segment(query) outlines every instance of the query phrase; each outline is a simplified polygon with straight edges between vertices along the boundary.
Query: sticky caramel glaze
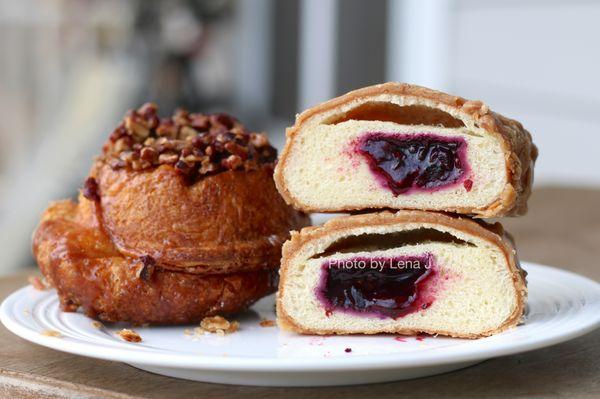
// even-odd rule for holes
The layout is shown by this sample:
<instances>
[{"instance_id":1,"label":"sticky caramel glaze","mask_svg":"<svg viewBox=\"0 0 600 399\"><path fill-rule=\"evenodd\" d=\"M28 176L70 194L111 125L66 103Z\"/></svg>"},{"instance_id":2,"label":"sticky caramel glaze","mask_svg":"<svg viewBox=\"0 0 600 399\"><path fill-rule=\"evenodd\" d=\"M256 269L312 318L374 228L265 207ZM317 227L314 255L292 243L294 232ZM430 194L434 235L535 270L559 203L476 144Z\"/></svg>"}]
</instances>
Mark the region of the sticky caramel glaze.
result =
<instances>
[{"instance_id":1,"label":"sticky caramel glaze","mask_svg":"<svg viewBox=\"0 0 600 399\"><path fill-rule=\"evenodd\" d=\"M81 306L87 315L108 322L122 321L137 324L157 324L194 323L206 316L235 313L246 308L260 298L274 291L276 287L276 269L272 267L266 270L212 275L200 275L166 270L158 264L151 276L146 281L138 276L142 265L138 258L123 256L99 227L94 212L82 211L81 207L94 207L92 202L80 197L80 205L67 201L56 202L47 209L34 236L33 250L41 270L58 292L63 310L73 311Z\"/></svg>"},{"instance_id":2,"label":"sticky caramel glaze","mask_svg":"<svg viewBox=\"0 0 600 399\"><path fill-rule=\"evenodd\" d=\"M225 273L278 267L281 254L281 245L289 236L290 230L296 230L310 224L309 218L285 204L276 189L272 177L272 165L264 165L254 171L228 171L207 177L191 185L187 184L171 165L162 165L150 171L115 170L103 162L96 162L90 174L98 183L103 227L120 252L132 257L149 255L165 268L173 270L184 270L188 273Z\"/></svg>"}]
</instances>

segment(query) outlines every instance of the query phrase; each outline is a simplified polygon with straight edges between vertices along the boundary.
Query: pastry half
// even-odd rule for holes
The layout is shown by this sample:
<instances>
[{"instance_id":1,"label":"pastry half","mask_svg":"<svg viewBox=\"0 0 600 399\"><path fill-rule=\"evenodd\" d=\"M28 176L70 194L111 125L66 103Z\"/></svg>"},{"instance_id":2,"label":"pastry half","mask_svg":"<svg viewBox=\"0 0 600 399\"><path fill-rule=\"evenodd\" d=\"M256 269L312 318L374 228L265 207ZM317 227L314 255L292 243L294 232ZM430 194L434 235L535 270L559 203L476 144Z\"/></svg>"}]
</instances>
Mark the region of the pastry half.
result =
<instances>
[{"instance_id":1,"label":"pastry half","mask_svg":"<svg viewBox=\"0 0 600 399\"><path fill-rule=\"evenodd\" d=\"M537 150L528 131L518 122L493 112L481 101L471 101L418 86L400 83L386 83L357 90L309 109L297 116L296 123L287 130L287 140L275 172L276 184L283 197L297 209L309 212L339 212L372 208L411 209L446 211L485 217L525 214L530 193Z\"/></svg>"},{"instance_id":2,"label":"pastry half","mask_svg":"<svg viewBox=\"0 0 600 399\"><path fill-rule=\"evenodd\" d=\"M292 234L292 239L284 244L277 304L278 323L281 328L305 334L364 334L387 333L410 334L425 333L467 338L488 336L517 325L523 314L526 295L525 273L519 266L512 243L499 224L483 225L469 219L422 211L401 211L397 213L384 212L336 218L319 227L309 227Z\"/></svg>"}]
</instances>

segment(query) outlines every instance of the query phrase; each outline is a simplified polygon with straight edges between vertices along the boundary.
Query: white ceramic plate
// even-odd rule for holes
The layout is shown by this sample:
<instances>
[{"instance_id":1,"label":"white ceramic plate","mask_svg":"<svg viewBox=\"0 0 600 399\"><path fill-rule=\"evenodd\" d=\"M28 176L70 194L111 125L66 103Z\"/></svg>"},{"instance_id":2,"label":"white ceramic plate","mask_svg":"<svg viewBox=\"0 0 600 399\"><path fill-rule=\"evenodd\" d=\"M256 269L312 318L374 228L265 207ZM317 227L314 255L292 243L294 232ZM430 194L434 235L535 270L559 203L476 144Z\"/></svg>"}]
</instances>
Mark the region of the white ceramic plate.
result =
<instances>
[{"instance_id":1,"label":"white ceramic plate","mask_svg":"<svg viewBox=\"0 0 600 399\"><path fill-rule=\"evenodd\" d=\"M79 355L128 363L136 367L159 374L201 381L232 384L278 386L316 386L370 383L406 379L436 374L465 367L493 357L523 352L559 343L592 331L600 325L600 284L575 274L546 266L524 263L524 268L528 271L529 293L528 310L524 324L504 333L477 340L465 340L440 337L356 336L336 336L330 337L300 336L280 331L275 327L260 327L260 319L274 320L273 297L265 298L239 317L241 331L222 337L215 335L186 335L185 330L194 326L134 328L144 338L142 343L129 343L122 340L116 333L123 325L106 325L101 328L94 327L92 320L81 314L61 312L55 291L37 291L30 286L21 289L9 296L0 306L0 319L8 329L25 339L50 348ZM48 336L44 331L58 331L61 337Z\"/></svg>"}]
</instances>

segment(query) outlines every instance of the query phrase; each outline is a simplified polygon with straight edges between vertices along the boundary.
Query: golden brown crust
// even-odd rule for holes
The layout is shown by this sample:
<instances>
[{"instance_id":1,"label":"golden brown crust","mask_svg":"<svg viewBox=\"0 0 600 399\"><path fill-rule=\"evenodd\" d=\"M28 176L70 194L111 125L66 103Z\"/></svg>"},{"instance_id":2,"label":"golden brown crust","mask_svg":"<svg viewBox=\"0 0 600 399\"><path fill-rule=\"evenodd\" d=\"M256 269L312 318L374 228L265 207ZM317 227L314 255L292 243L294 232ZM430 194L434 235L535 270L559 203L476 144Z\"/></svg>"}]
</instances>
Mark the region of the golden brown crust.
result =
<instances>
[{"instance_id":1,"label":"golden brown crust","mask_svg":"<svg viewBox=\"0 0 600 399\"><path fill-rule=\"evenodd\" d=\"M363 214L331 219L321 227L307 227L298 232L293 232L291 238L284 245L280 273L279 290L277 296L277 317L279 326L284 329L304 334L314 334L325 335L343 333L335 330L317 330L307 329L299 325L288 315L282 302L286 283L287 270L292 256L304 246L329 235L360 227L423 223L445 226L485 240L495 245L502 250L505 255L517 296L517 305L509 318L499 328L479 334L460 335L447 331L442 331L401 329L384 332L411 335L419 333L439 334L464 338L477 338L495 334L517 325L521 319L524 311L527 292L525 273L520 266L512 240L499 223L489 225L482 221L475 221L468 218L447 215L441 213L417 211L399 211L395 213L386 211L377 213Z\"/></svg>"},{"instance_id":2,"label":"golden brown crust","mask_svg":"<svg viewBox=\"0 0 600 399\"><path fill-rule=\"evenodd\" d=\"M444 211L473 215L479 217L519 216L526 213L533 177L533 168L537 155L537 148L532 142L530 133L518 122L491 111L484 103L450 95L423 87L404 83L389 82L356 90L318 105L305 111L297 116L295 125L286 130L286 144L281 154L274 175L277 187L284 199L295 208L307 212L341 212L358 210L354 208L334 209L315 208L299 202L287 188L282 172L288 160L293 142L305 123L322 114L339 108L354 101L384 94L406 96L429 101L452 112L462 120L470 120L476 126L501 139L504 147L507 169L508 182L503 192L495 201L484 208L449 208Z\"/></svg>"},{"instance_id":3,"label":"golden brown crust","mask_svg":"<svg viewBox=\"0 0 600 399\"><path fill-rule=\"evenodd\" d=\"M121 253L131 256L149 255L166 268L194 273L224 273L266 269L278 264L282 244L289 236L289 231L303 227L310 223L308 217L288 206L276 190L272 177L272 168L267 165L252 171L229 171L206 177L190 186L171 165L163 165L149 171L138 172L126 169L115 170L103 162L96 162L90 174L98 183L100 215L103 227Z\"/></svg>"},{"instance_id":4,"label":"golden brown crust","mask_svg":"<svg viewBox=\"0 0 600 399\"><path fill-rule=\"evenodd\" d=\"M222 274L200 275L167 270L157 264L152 273L140 274L144 266L140 259L122 255L98 226L93 214L80 211L80 206L70 201L61 201L53 204L47 209L38 228L34 234L33 251L42 272L57 290L64 310L72 311L81 306L87 315L108 322L122 321L137 324L158 324L195 323L210 315L235 313L246 308L259 299L275 290L277 263L267 265L266 270Z\"/></svg>"}]
</instances>

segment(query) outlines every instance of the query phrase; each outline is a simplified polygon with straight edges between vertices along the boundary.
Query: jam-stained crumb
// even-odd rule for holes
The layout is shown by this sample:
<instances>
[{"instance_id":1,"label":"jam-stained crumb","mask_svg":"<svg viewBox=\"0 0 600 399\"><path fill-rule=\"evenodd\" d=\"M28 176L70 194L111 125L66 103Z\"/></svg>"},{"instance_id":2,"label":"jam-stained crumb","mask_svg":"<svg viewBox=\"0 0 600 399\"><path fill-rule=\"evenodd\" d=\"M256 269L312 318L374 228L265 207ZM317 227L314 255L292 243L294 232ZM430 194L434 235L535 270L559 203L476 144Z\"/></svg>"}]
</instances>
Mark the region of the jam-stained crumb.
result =
<instances>
[{"instance_id":1,"label":"jam-stained crumb","mask_svg":"<svg viewBox=\"0 0 600 399\"><path fill-rule=\"evenodd\" d=\"M45 330L41 332L41 335L51 337L55 337L57 338L62 337L62 334L59 332L55 330Z\"/></svg>"},{"instance_id":2,"label":"jam-stained crumb","mask_svg":"<svg viewBox=\"0 0 600 399\"><path fill-rule=\"evenodd\" d=\"M142 338L141 337L138 333L132 330L128 329L121 329L117 334L124 340L128 342L137 343L142 342Z\"/></svg>"},{"instance_id":3,"label":"jam-stained crumb","mask_svg":"<svg viewBox=\"0 0 600 399\"><path fill-rule=\"evenodd\" d=\"M122 122L113 132L103 148L103 157L108 164L115 169L128 168L139 171L162 165L171 165L191 183L204 176L230 170L255 170L260 165L267 164L274 165L278 152L270 145L265 133L250 133L238 120L226 114L212 114L190 113L184 110L178 110L169 118L159 118L157 106L150 102L135 110L129 111Z\"/></svg>"},{"instance_id":4,"label":"jam-stained crumb","mask_svg":"<svg viewBox=\"0 0 600 399\"><path fill-rule=\"evenodd\" d=\"M274 327L276 324L274 320L262 319L259 324L262 327Z\"/></svg>"},{"instance_id":5,"label":"jam-stained crumb","mask_svg":"<svg viewBox=\"0 0 600 399\"><path fill-rule=\"evenodd\" d=\"M200 322L200 327L196 329L196 333L215 333L221 336L235 332L239 329L239 322L235 321L229 321L221 316L214 316L210 317L206 317Z\"/></svg>"},{"instance_id":6,"label":"jam-stained crumb","mask_svg":"<svg viewBox=\"0 0 600 399\"><path fill-rule=\"evenodd\" d=\"M43 279L38 276L29 276L28 279L29 284L30 284L37 290L42 291L46 290L50 288L49 284Z\"/></svg>"},{"instance_id":7,"label":"jam-stained crumb","mask_svg":"<svg viewBox=\"0 0 600 399\"><path fill-rule=\"evenodd\" d=\"M463 185L466 191L469 192L471 191L473 185L473 181L470 179L466 179L463 183Z\"/></svg>"},{"instance_id":8,"label":"jam-stained crumb","mask_svg":"<svg viewBox=\"0 0 600 399\"><path fill-rule=\"evenodd\" d=\"M100 201L99 189L97 181L92 177L88 177L84 182L82 193L84 197L91 201L96 201L94 202Z\"/></svg>"}]
</instances>

